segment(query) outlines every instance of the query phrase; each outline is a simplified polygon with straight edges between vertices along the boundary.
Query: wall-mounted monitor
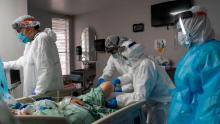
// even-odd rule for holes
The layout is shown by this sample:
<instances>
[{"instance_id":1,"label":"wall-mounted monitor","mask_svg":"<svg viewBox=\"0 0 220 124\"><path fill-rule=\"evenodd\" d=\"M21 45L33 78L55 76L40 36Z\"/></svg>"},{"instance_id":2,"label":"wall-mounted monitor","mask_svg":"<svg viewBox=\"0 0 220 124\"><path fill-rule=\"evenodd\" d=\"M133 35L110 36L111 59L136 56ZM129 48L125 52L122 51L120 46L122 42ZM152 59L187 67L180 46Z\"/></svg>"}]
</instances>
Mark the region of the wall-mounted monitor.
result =
<instances>
[{"instance_id":1,"label":"wall-mounted monitor","mask_svg":"<svg viewBox=\"0 0 220 124\"><path fill-rule=\"evenodd\" d=\"M175 21L174 16L170 14L172 12L184 10L191 8L193 4L192 0L176 0L174 1L170 1L166 2L153 5L151 5L151 25L154 27L164 26L173 25Z\"/></svg>"},{"instance_id":2,"label":"wall-mounted monitor","mask_svg":"<svg viewBox=\"0 0 220 124\"><path fill-rule=\"evenodd\" d=\"M96 51L100 51L105 52L105 39L96 39L94 42L94 46Z\"/></svg>"}]
</instances>

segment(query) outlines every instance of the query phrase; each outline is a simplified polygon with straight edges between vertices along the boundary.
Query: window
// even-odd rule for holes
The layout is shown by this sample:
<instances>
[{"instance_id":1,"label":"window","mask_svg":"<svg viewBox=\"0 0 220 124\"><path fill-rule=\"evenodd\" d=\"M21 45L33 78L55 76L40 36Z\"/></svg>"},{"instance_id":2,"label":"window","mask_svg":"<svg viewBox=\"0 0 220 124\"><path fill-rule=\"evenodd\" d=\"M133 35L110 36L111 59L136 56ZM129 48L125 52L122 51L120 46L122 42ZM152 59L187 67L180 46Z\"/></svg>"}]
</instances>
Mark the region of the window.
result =
<instances>
[{"instance_id":1,"label":"window","mask_svg":"<svg viewBox=\"0 0 220 124\"><path fill-rule=\"evenodd\" d=\"M54 32L55 32L57 36L57 40L56 44L58 49L60 60L62 70L62 74L65 75L71 74L70 73L70 61L69 44L69 20L64 18L52 18L52 28Z\"/></svg>"}]
</instances>

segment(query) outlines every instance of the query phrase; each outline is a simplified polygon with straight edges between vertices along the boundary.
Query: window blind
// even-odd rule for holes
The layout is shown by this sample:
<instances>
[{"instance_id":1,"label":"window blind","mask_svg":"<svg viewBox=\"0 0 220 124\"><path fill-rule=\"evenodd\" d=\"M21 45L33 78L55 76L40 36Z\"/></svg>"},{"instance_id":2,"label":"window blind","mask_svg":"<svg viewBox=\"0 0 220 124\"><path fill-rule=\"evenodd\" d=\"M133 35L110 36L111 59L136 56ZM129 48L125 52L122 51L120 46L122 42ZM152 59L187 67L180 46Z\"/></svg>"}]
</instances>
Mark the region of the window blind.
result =
<instances>
[{"instance_id":1,"label":"window blind","mask_svg":"<svg viewBox=\"0 0 220 124\"><path fill-rule=\"evenodd\" d=\"M57 37L56 45L57 45L60 61L62 70L62 74L65 75L71 74L70 73L70 61L69 44L69 21L68 19L60 18L52 18L52 28L55 33L56 33Z\"/></svg>"}]
</instances>

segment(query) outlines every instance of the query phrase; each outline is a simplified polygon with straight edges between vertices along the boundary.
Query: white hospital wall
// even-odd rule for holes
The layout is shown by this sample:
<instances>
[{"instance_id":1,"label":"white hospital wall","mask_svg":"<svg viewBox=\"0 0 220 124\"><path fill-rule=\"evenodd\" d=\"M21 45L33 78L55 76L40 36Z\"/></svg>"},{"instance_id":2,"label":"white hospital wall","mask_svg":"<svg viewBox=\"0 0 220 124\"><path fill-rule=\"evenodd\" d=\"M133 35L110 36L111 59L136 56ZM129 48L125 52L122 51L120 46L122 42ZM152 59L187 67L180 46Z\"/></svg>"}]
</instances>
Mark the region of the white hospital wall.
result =
<instances>
[{"instance_id":1,"label":"white hospital wall","mask_svg":"<svg viewBox=\"0 0 220 124\"><path fill-rule=\"evenodd\" d=\"M14 20L15 19L20 16L23 15L27 14L27 0L0 0L0 45L0 56L2 57L3 61L14 60L18 58L22 55L24 48L24 44L20 42L16 39L16 32L11 28L11 24ZM22 86L19 86L15 92L14 91L15 97L19 97L22 96Z\"/></svg>"},{"instance_id":2,"label":"white hospital wall","mask_svg":"<svg viewBox=\"0 0 220 124\"><path fill-rule=\"evenodd\" d=\"M0 0L0 29L1 27L0 34L0 56L1 56L3 60L12 60L16 59L22 55L24 47L24 44L20 43L19 42L16 38L16 32L12 29L11 25L14 20L19 16L27 14L27 0Z\"/></svg>"},{"instance_id":3,"label":"white hospital wall","mask_svg":"<svg viewBox=\"0 0 220 124\"><path fill-rule=\"evenodd\" d=\"M28 6L28 14L33 16L38 20L40 21L40 29L49 28L53 27L52 26L52 14L48 12L34 8L30 8L29 4Z\"/></svg>"},{"instance_id":4,"label":"white hospital wall","mask_svg":"<svg viewBox=\"0 0 220 124\"><path fill-rule=\"evenodd\" d=\"M144 45L146 55L156 55L153 45L154 45L154 40L159 39L166 39L167 43L167 47L166 56L170 59L176 63L181 56L184 52L184 49L178 48L180 47L175 46L174 41L174 36L172 28L170 26L168 31L166 27L159 27L157 28L151 27L151 13L150 11L151 1L147 0L126 0L125 5L120 5L104 9L100 11L95 12L80 16L76 16L74 25L75 27L75 40L79 45L80 40L80 36L82 29L88 26L94 27L97 33L97 39L105 38L109 35L114 34L125 36L131 38ZM104 67L108 58L108 55L104 53L97 53L97 65L96 74L99 75L101 74ZM136 23L144 23L145 28L143 32L134 33L132 30L132 25Z\"/></svg>"},{"instance_id":5,"label":"white hospital wall","mask_svg":"<svg viewBox=\"0 0 220 124\"><path fill-rule=\"evenodd\" d=\"M174 42L174 34L171 25L167 31L167 27L151 27L151 18L150 5L158 3L167 1L169 0L126 0L125 5L117 4L116 2L116 6L109 7L99 11L93 12L78 16L74 16L73 27L73 31L70 35L75 39L70 42L76 46L81 44L80 36L82 31L85 27L89 26L93 27L96 31L98 39L103 38L111 34L116 34L120 35L127 36L143 44L145 48L145 53L148 55L157 55L153 47L154 41L156 39L165 39L167 42L167 47L166 56L170 59L176 64L180 58L185 52L185 49L178 47ZM220 10L218 6L220 1L218 0L214 0L210 1L206 0L195 0L197 4L204 6L208 9L208 13L214 28L216 32L216 34L220 35L219 18L220 18L217 12ZM42 11L35 9L37 10L30 10L30 14L36 16L42 23L44 28L46 26L51 26L51 13L46 12ZM97 75L100 75L105 65L109 55L104 53L97 53ZM132 30L132 25L135 23L145 23L145 28L144 32L134 33ZM76 60L74 64L75 64L75 68L81 67L81 63ZM72 54L72 58L74 58L75 54ZM74 45L71 45L73 50Z\"/></svg>"},{"instance_id":6,"label":"white hospital wall","mask_svg":"<svg viewBox=\"0 0 220 124\"><path fill-rule=\"evenodd\" d=\"M79 16L75 16L74 30L75 44L80 45L80 35L84 27L90 26L93 27L96 31L98 39L105 38L111 34L115 34L129 37L144 45L145 49L145 53L148 55L157 55L153 47L155 39L165 39L167 42L167 49L165 55L167 57L173 61L175 66L178 61L185 52L187 50L176 45L174 41L174 33L170 25L168 30L167 27L151 27L151 18L150 5L166 1L158 0L126 0L126 5L120 5L109 8L106 8L101 11L100 10L95 12ZM213 26L216 31L216 34L220 34L220 27L219 23L220 17L217 12L220 12L220 8L218 6L220 1L218 0L206 1L208 0L196 0L196 4L206 7L208 9L208 13L214 26ZM97 53L97 65L96 74L99 75L101 74L109 55L102 53ZM132 30L132 25L136 23L144 23L145 28L144 32L134 33ZM79 67L79 63L77 61L74 66Z\"/></svg>"}]
</instances>

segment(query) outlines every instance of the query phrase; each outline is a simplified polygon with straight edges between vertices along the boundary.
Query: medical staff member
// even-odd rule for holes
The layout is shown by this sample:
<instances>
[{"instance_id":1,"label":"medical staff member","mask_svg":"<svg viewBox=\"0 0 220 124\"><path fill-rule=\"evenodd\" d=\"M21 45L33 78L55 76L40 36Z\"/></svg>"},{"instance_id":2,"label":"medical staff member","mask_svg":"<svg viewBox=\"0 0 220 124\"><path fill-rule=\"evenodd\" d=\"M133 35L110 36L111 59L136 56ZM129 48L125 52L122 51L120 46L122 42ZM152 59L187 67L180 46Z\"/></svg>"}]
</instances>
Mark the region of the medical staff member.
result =
<instances>
[{"instance_id":1,"label":"medical staff member","mask_svg":"<svg viewBox=\"0 0 220 124\"><path fill-rule=\"evenodd\" d=\"M134 92L130 93L121 93L123 94L117 96L109 101L107 101L106 105L112 107L123 107L135 102L142 100L144 100L149 103L151 104L151 103L162 109L155 110L150 114L156 118L152 119L154 120L153 124L162 124L166 122L166 113L168 113L168 104L171 100L171 95L169 94L169 90L171 90L175 88L173 83L163 68L156 64L151 60L145 57L144 53L144 49L143 46L133 41L129 41L131 42L125 42L120 46L124 48L123 49L119 54L121 56L125 59L125 61L130 68L129 73L132 74L132 85L134 89Z\"/></svg>"},{"instance_id":2,"label":"medical staff member","mask_svg":"<svg viewBox=\"0 0 220 124\"><path fill-rule=\"evenodd\" d=\"M214 32L209 20L205 9L198 6L194 6L188 10L175 16L178 18L177 28L179 29L178 36L178 42L183 46L187 47L188 49L187 53L184 55L178 64L176 69L175 76L176 90L173 92L172 101L170 108L168 123L171 124L220 124L220 60L220 42L214 39Z\"/></svg>"},{"instance_id":3,"label":"medical staff member","mask_svg":"<svg viewBox=\"0 0 220 124\"><path fill-rule=\"evenodd\" d=\"M132 92L133 90L132 82L129 81L131 81L131 77L128 73L129 67L125 64L125 60L121 58L122 57L118 55L118 51L120 51L120 45L123 45L121 44L130 40L128 38L115 35L111 35L107 37L105 43L106 51L111 54L107 62L107 64L103 71L103 73L99 78L97 86L98 86L102 83L108 80L112 80L112 83L115 84L121 84L121 88L119 87L118 87L114 90L117 92ZM114 73L115 73L118 72L120 76L114 79L112 79Z\"/></svg>"},{"instance_id":4,"label":"medical staff member","mask_svg":"<svg viewBox=\"0 0 220 124\"><path fill-rule=\"evenodd\" d=\"M25 15L18 18L13 22L12 27L18 32L17 37L21 42L25 44L25 49L23 55L18 60L14 61L4 62L4 68L7 69L18 69L23 68L24 81L23 88L23 96L28 96L34 94L39 94L44 93L48 91L54 90L63 89L63 83L61 71L61 67L57 48L55 43L56 41L56 34L50 29L46 29L42 32L39 30L40 26L40 22L36 20L33 16L27 15Z\"/></svg>"}]
</instances>

